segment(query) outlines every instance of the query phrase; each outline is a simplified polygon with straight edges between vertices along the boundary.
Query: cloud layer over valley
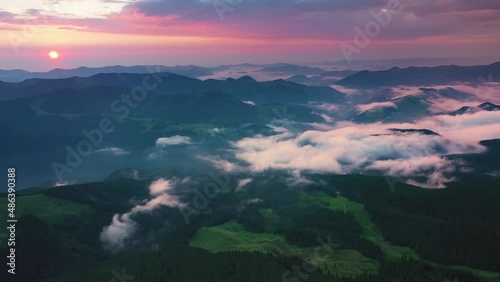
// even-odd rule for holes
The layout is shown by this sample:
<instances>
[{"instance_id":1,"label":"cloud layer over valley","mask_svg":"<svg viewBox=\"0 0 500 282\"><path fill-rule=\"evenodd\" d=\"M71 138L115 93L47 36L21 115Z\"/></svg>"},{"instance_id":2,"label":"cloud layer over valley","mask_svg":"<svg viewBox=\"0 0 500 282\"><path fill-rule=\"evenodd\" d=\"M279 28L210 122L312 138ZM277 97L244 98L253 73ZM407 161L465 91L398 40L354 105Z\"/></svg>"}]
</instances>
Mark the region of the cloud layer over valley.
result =
<instances>
[{"instance_id":1,"label":"cloud layer over valley","mask_svg":"<svg viewBox=\"0 0 500 282\"><path fill-rule=\"evenodd\" d=\"M262 172L269 169L343 174L358 173L381 173L386 175L419 178L425 177L425 181L410 180L411 183L424 187L441 188L454 179L448 175L454 172L465 169L462 162L444 158L445 155L479 153L484 152L485 148L478 143L482 140L497 138L500 134L500 111L488 112L484 111L460 116L441 115L420 119L415 124L405 123L378 123L361 125L348 122L338 122L332 130L312 130L296 133L288 131L275 136L246 138L234 143L236 158L249 163L248 170L255 172Z\"/></svg>"}]
</instances>

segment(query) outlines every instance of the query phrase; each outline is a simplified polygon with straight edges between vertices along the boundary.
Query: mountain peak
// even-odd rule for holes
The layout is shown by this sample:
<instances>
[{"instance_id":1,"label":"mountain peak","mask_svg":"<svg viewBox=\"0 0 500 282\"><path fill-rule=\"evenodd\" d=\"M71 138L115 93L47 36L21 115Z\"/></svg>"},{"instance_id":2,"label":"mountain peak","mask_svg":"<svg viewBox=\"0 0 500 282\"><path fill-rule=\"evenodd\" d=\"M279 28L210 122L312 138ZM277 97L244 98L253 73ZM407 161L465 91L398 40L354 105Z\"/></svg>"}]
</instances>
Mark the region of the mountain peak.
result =
<instances>
[{"instance_id":1,"label":"mountain peak","mask_svg":"<svg viewBox=\"0 0 500 282\"><path fill-rule=\"evenodd\" d=\"M245 76L243 76L238 79L237 80L237 81L244 82L256 82L256 80L251 77L247 75Z\"/></svg>"},{"instance_id":2,"label":"mountain peak","mask_svg":"<svg viewBox=\"0 0 500 282\"><path fill-rule=\"evenodd\" d=\"M500 105L497 105L490 102L486 102L478 106L480 108L484 110L491 111L495 111L500 110Z\"/></svg>"}]
</instances>

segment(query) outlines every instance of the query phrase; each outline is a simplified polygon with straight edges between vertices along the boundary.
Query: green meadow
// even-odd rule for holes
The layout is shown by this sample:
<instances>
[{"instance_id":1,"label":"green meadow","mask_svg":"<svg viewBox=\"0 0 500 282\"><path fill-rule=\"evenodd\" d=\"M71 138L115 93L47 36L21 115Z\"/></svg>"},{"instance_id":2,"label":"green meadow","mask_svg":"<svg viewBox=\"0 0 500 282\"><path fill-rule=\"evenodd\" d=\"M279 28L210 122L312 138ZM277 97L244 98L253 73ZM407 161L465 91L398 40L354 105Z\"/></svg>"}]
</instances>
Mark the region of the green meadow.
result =
<instances>
[{"instance_id":1,"label":"green meadow","mask_svg":"<svg viewBox=\"0 0 500 282\"><path fill-rule=\"evenodd\" d=\"M18 220L22 215L29 214L34 215L50 224L58 224L63 222L66 218L74 216L77 217L85 215L89 215L94 212L93 208L88 205L73 202L40 194L34 194L36 195L20 196L16 197L16 202L15 215ZM7 198L0 198L0 205L3 207L7 207ZM0 215L0 219L3 223L7 218L7 213L2 212Z\"/></svg>"},{"instance_id":2,"label":"green meadow","mask_svg":"<svg viewBox=\"0 0 500 282\"><path fill-rule=\"evenodd\" d=\"M318 247L301 248L289 243L282 237L278 235L265 233L253 233L248 231L240 224L232 220L221 225L210 227L203 227L199 229L190 241L190 246L205 249L212 252L234 251L253 252L262 252L277 255L290 255L302 258L312 265L320 269L325 273L337 275L339 277L355 277L362 274L374 274L378 273L379 263L375 260L367 258L357 251L348 249L335 249L327 255L318 242ZM267 209L266 214L271 213Z\"/></svg>"}]
</instances>

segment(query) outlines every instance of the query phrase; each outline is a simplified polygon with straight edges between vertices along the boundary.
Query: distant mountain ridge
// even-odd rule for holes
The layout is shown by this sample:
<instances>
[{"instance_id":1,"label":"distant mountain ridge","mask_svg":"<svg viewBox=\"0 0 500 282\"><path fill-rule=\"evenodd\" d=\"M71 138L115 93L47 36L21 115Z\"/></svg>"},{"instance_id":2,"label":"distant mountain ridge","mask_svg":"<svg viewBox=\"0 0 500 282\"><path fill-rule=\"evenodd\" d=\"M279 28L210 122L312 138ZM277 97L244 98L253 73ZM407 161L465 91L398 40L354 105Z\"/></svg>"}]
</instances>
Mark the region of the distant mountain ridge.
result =
<instances>
[{"instance_id":1,"label":"distant mountain ridge","mask_svg":"<svg viewBox=\"0 0 500 282\"><path fill-rule=\"evenodd\" d=\"M388 70L378 71L362 71L340 80L337 84L345 87L358 88L387 87L391 87L403 85L410 86L423 86L442 85L458 83L467 83L473 85L478 85L487 82L500 82L500 62L488 65L474 66L454 66L456 65L433 67L411 67L402 69L397 67L392 68Z\"/></svg>"},{"instance_id":2,"label":"distant mountain ridge","mask_svg":"<svg viewBox=\"0 0 500 282\"><path fill-rule=\"evenodd\" d=\"M117 65L118 66L95 67L97 68L87 67L81 67L73 69L62 69L58 68L45 72L30 72L22 70L0 70L0 81L9 82L20 82L29 79L39 78L40 79L58 79L76 77L88 77L99 74L114 73L139 73L139 74L155 72L169 72L191 77L197 77L212 74L217 68L208 68L191 65L185 66L175 66L169 67L161 65L149 65L123 66Z\"/></svg>"},{"instance_id":3,"label":"distant mountain ridge","mask_svg":"<svg viewBox=\"0 0 500 282\"><path fill-rule=\"evenodd\" d=\"M427 86L459 82L464 82L472 84L477 84L489 81L491 75L493 81L498 81L500 64L468 66L446 65L421 67L425 65L436 65L448 61L436 60L432 64L433 60L427 59L421 61L414 60L395 60L393 65L401 66L389 69L385 61L358 61L352 64L345 64L341 61L330 63L306 65L284 63L262 64L246 64L223 65L212 67L204 67L195 65L175 66L152 65L89 67L80 67L72 69L62 69L58 68L45 72L31 72L19 69L11 70L0 70L0 82L21 82L28 79L58 79L76 77L90 77L98 74L153 73L168 72L192 78L203 79L213 78L222 79L230 77L234 78L251 75L261 81L273 80L281 78L289 81L312 86L329 86L335 84L356 88L363 88L406 85L411 86Z\"/></svg>"},{"instance_id":4,"label":"distant mountain ridge","mask_svg":"<svg viewBox=\"0 0 500 282\"><path fill-rule=\"evenodd\" d=\"M7 82L21 82L28 79L38 78L43 79L57 79L75 77L88 77L99 74L110 73L140 73L163 72L168 72L193 78L199 78L212 75L220 71L224 71L233 68L252 68L264 73L280 73L286 76L290 76L298 74L309 74L320 75L327 71L317 67L313 67L291 64L279 63L277 64L268 64L258 65L250 64L228 65L223 65L215 67L205 67L193 65L180 66L146 65L124 66L118 65L114 66L96 67L80 67L72 69L62 69L58 68L45 72L31 72L19 69L13 70L0 70L0 81Z\"/></svg>"}]
</instances>

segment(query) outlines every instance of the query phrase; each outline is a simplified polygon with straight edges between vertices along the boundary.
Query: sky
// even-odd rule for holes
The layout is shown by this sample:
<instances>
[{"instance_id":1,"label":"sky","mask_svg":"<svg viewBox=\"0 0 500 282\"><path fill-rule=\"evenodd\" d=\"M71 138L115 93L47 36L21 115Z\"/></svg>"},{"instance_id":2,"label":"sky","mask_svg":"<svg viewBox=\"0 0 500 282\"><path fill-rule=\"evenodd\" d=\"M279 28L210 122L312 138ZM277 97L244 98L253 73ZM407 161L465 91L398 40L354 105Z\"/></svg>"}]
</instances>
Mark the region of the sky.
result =
<instances>
[{"instance_id":1,"label":"sky","mask_svg":"<svg viewBox=\"0 0 500 282\"><path fill-rule=\"evenodd\" d=\"M83 66L128 65L150 64L215 66L224 64L289 62L293 63L419 57L433 58L446 57L491 58L492 62L500 59L499 49L500 45L500 1L486 0L292 0L31 0L5 1L0 2L0 69L21 69L42 71L57 68L69 68ZM46 55L52 50L59 52L60 58L53 60Z\"/></svg>"}]
</instances>

